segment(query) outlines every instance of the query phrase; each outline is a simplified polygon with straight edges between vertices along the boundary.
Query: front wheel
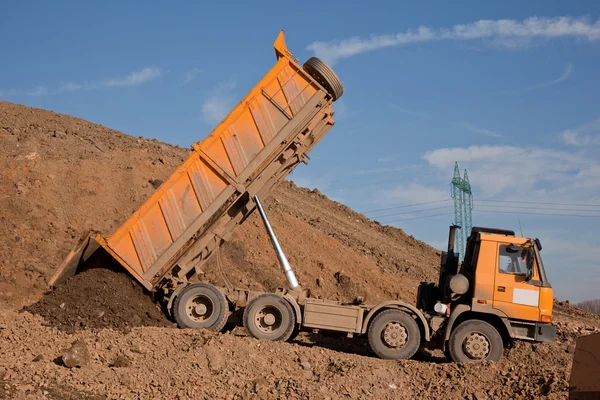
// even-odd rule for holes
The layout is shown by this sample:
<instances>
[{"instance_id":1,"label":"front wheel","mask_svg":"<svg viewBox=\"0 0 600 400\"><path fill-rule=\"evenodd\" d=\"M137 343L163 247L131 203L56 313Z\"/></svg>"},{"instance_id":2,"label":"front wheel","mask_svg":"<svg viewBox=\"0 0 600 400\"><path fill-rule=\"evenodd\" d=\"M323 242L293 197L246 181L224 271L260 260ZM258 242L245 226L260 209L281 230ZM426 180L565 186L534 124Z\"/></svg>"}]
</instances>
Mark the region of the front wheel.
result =
<instances>
[{"instance_id":1,"label":"front wheel","mask_svg":"<svg viewBox=\"0 0 600 400\"><path fill-rule=\"evenodd\" d=\"M371 322L368 331L368 339L371 348L378 357L385 359L409 359L416 353L420 346L421 340L421 334L418 326L415 320L407 313L396 309L391 309L380 312Z\"/></svg>"},{"instance_id":2,"label":"front wheel","mask_svg":"<svg viewBox=\"0 0 600 400\"><path fill-rule=\"evenodd\" d=\"M502 338L497 330L490 324L484 321L478 320L468 320L461 323L451 334L448 346L448 351L452 360L456 362L495 361L499 361L503 353L503 343Z\"/></svg>"}]
</instances>

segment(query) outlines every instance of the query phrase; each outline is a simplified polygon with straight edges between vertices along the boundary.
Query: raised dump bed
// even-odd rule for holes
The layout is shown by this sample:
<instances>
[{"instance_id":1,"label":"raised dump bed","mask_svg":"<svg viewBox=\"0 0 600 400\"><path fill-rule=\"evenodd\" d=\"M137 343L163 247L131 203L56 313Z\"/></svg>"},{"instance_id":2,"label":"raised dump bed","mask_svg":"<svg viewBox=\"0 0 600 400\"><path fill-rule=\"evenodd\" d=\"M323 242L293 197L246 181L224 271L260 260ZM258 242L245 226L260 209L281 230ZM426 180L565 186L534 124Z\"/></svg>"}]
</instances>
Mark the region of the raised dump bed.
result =
<instances>
[{"instance_id":1,"label":"raised dump bed","mask_svg":"<svg viewBox=\"0 0 600 400\"><path fill-rule=\"evenodd\" d=\"M93 231L86 233L51 279L49 284L56 285L73 275L98 248L102 247L148 290L154 291L166 284L173 286L193 279L211 254L256 207L252 196L266 197L275 183L283 179L301 162L306 162L308 153L334 125L332 103L343 94L342 85L333 71L318 58L310 58L302 68L287 49L282 31L274 44L277 62L243 99L205 139L192 145L192 151L187 159L125 223L109 236Z\"/></svg>"}]
</instances>

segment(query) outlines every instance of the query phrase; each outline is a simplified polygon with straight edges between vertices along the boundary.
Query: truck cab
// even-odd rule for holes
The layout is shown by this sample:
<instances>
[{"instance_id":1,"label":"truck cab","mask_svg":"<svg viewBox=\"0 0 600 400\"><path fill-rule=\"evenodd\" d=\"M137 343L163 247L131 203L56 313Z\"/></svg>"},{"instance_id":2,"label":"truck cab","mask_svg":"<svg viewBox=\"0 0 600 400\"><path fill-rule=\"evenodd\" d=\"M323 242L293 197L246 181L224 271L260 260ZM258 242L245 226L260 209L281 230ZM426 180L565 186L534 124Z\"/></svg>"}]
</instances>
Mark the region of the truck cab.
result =
<instances>
[{"instance_id":1,"label":"truck cab","mask_svg":"<svg viewBox=\"0 0 600 400\"><path fill-rule=\"evenodd\" d=\"M442 257L438 286L422 285L418 300L422 309L431 316L430 323L437 328L438 344L442 346L449 357L456 361L465 361L481 359L499 359L503 348L495 349L501 341L502 348L514 339L537 341L549 341L555 339L556 329L552 323L553 292L546 275L540 253L542 246L540 240L519 237L512 231L490 228L474 227L467 241L464 262L458 263L459 255L454 252L454 237L457 226L451 226L447 250ZM433 299L438 299L432 307Z\"/></svg>"},{"instance_id":2,"label":"truck cab","mask_svg":"<svg viewBox=\"0 0 600 400\"><path fill-rule=\"evenodd\" d=\"M533 321L541 323L549 323L552 319L552 311L553 299L552 288L546 277L540 255L538 241L507 235L490 233L476 232L471 245L476 248L471 261L476 267L474 285L475 291L471 304L491 305L494 312L504 314L508 318L512 320Z\"/></svg>"}]
</instances>

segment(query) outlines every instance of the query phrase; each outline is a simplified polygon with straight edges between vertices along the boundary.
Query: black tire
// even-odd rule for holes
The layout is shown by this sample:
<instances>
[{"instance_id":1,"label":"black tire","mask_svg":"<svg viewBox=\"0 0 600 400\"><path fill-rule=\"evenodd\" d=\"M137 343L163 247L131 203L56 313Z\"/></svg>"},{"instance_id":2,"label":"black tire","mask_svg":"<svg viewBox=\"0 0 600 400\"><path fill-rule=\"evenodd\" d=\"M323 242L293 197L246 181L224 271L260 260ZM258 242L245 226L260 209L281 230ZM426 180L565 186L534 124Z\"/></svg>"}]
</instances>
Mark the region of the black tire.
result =
<instances>
[{"instance_id":1,"label":"black tire","mask_svg":"<svg viewBox=\"0 0 600 400\"><path fill-rule=\"evenodd\" d=\"M333 70L324 62L318 58L312 57L303 64L303 69L321 85L332 97L334 102L335 101L340 98L344 92L342 83Z\"/></svg>"},{"instance_id":2,"label":"black tire","mask_svg":"<svg viewBox=\"0 0 600 400\"><path fill-rule=\"evenodd\" d=\"M490 324L481 320L468 320L463 322L455 328L451 334L448 346L448 351L452 360L456 362L496 361L500 360L503 354L503 341L501 336L497 330Z\"/></svg>"},{"instance_id":3,"label":"black tire","mask_svg":"<svg viewBox=\"0 0 600 400\"><path fill-rule=\"evenodd\" d=\"M263 340L280 341L285 341L290 338L294 330L296 323L296 317L292 306L283 297L273 294L264 294L253 299L245 308L243 318L243 324L249 335L255 338Z\"/></svg>"},{"instance_id":4,"label":"black tire","mask_svg":"<svg viewBox=\"0 0 600 400\"><path fill-rule=\"evenodd\" d=\"M370 322L368 332L368 338L370 346L374 353L381 358L386 359L409 359L416 353L420 346L421 342L421 332L415 320L408 313L395 309L388 309L380 313Z\"/></svg>"},{"instance_id":5,"label":"black tire","mask_svg":"<svg viewBox=\"0 0 600 400\"><path fill-rule=\"evenodd\" d=\"M295 327L292 332L290 336L286 341L291 342L295 340L298 336L300 334L300 330L297 324L295 324Z\"/></svg>"},{"instance_id":6,"label":"black tire","mask_svg":"<svg viewBox=\"0 0 600 400\"><path fill-rule=\"evenodd\" d=\"M448 361L452 361L452 358L449 349L449 342L446 342L446 344L443 352L445 356Z\"/></svg>"},{"instance_id":7,"label":"black tire","mask_svg":"<svg viewBox=\"0 0 600 400\"><path fill-rule=\"evenodd\" d=\"M174 316L177 323L180 328L202 329L207 329L215 331L221 331L225 325L229 316L228 303L224 296L215 286L205 283L188 285L177 297L174 302L173 311Z\"/></svg>"}]
</instances>

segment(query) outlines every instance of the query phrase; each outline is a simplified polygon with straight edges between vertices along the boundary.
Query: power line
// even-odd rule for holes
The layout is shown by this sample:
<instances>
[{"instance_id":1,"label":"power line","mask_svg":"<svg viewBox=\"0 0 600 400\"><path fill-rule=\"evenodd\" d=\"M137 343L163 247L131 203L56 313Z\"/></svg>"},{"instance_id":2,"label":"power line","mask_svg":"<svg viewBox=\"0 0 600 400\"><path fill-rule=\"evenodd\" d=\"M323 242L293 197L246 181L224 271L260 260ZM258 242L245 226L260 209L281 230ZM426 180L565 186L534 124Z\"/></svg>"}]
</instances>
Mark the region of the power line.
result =
<instances>
[{"instance_id":1,"label":"power line","mask_svg":"<svg viewBox=\"0 0 600 400\"><path fill-rule=\"evenodd\" d=\"M373 210L365 211L361 211L361 213L365 214L372 213L380 211L385 211L394 209L410 207L429 204L444 202L451 200L452 199L449 198L445 199L432 201L410 204L401 205L382 209Z\"/></svg>"},{"instance_id":2,"label":"power line","mask_svg":"<svg viewBox=\"0 0 600 400\"><path fill-rule=\"evenodd\" d=\"M387 183L398 182L404 181L404 179L398 178L393 178L395 179L382 180L384 181L369 182L360 184L341 186L332 186L332 188L340 190L341 189L355 188L369 186Z\"/></svg>"},{"instance_id":3,"label":"power line","mask_svg":"<svg viewBox=\"0 0 600 400\"><path fill-rule=\"evenodd\" d=\"M380 176L391 174L398 174L402 173L406 171L414 170L423 167L420 165L412 165L410 166L383 167L378 169L377 168L369 170L369 169L359 171L355 172L351 175L345 175L340 178L336 179L336 182L349 183L353 181L362 180L375 176ZM437 173L431 173L427 175L433 175Z\"/></svg>"},{"instance_id":4,"label":"power line","mask_svg":"<svg viewBox=\"0 0 600 400\"><path fill-rule=\"evenodd\" d=\"M534 213L530 212L512 211L489 210L477 209L477 212L484 212L495 213L510 214L533 215L557 216L564 217L581 217L596 218L600 218L600 215L593 215L571 214L566 214L544 213ZM586 211L584 210L577 210L580 211Z\"/></svg>"},{"instance_id":5,"label":"power line","mask_svg":"<svg viewBox=\"0 0 600 400\"><path fill-rule=\"evenodd\" d=\"M414 220L419 219L436 217L440 216L453 215L453 213L442 213L444 214L439 214L424 216L417 217L411 218L401 219L390 221L385 222L384 224L388 224L397 222Z\"/></svg>"},{"instance_id":6,"label":"power line","mask_svg":"<svg viewBox=\"0 0 600 400\"><path fill-rule=\"evenodd\" d=\"M592 212L600 212L600 210L587 210L583 209L563 208L557 208L539 207L519 206L513 205L509 206L495 205L485 205L484 203L483 207L509 208L529 209L540 210L545 210L566 211L571 211Z\"/></svg>"},{"instance_id":7,"label":"power line","mask_svg":"<svg viewBox=\"0 0 600 400\"><path fill-rule=\"evenodd\" d=\"M596 207L600 207L600 204L593 204L571 203L566 203L544 202L522 201L499 200L484 200L478 199L477 202L492 202L507 203L530 204L552 205L565 206L573 206Z\"/></svg>"},{"instance_id":8,"label":"power line","mask_svg":"<svg viewBox=\"0 0 600 400\"><path fill-rule=\"evenodd\" d=\"M567 217L585 217L600 218L600 215L591 215L569 214L540 213L524 212L515 211L513 212L509 211L489 210L483 210L479 209L478 212L498 213L505 214L511 214L534 215L550 216ZM394 220L381 222L383 224L389 225L393 223L414 220L442 216L453 215L453 213L441 213L443 214L438 214L408 218Z\"/></svg>"},{"instance_id":9,"label":"power line","mask_svg":"<svg viewBox=\"0 0 600 400\"><path fill-rule=\"evenodd\" d=\"M426 208L428 209L412 210L398 213L383 215L370 217L371 219L375 219L388 217L393 216L408 214L421 212L435 210L450 208L454 207L452 206L441 206L443 207Z\"/></svg>"},{"instance_id":10,"label":"power line","mask_svg":"<svg viewBox=\"0 0 600 400\"><path fill-rule=\"evenodd\" d=\"M395 178L377 181L371 181L363 183L338 186L334 185L330 186L334 189L340 190L343 189L356 188L381 184L388 183L392 183L396 182L398 183L402 183L406 182L406 179L401 177L395 177ZM435 173L423 174L418 176L419 180L427 177L440 175L439 172L433 172ZM381 175L386 174L384 173L380 174L366 174L362 177L352 178L354 180L361 179L368 180L371 175ZM397 176L399 171L391 171L386 173L396 173ZM347 181L347 179L342 179L341 182Z\"/></svg>"}]
</instances>

